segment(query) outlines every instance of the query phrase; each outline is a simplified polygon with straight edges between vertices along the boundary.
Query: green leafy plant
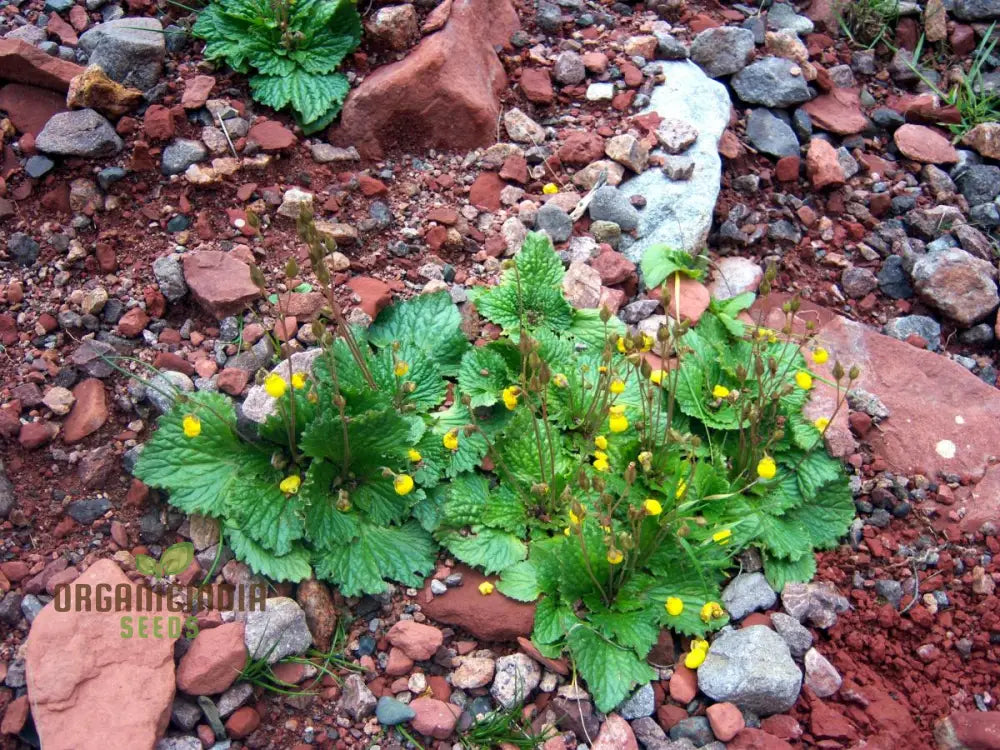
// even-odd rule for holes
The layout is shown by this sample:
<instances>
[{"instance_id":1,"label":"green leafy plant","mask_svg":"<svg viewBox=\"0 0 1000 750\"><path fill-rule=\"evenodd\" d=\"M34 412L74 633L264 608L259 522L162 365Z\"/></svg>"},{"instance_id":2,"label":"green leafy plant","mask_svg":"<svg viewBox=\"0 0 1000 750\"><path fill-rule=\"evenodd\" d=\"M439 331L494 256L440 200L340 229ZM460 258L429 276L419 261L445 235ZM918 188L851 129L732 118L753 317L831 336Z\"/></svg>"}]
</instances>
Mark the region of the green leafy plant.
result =
<instances>
[{"instance_id":1,"label":"green leafy plant","mask_svg":"<svg viewBox=\"0 0 1000 750\"><path fill-rule=\"evenodd\" d=\"M135 556L136 568L141 574L154 576L161 579L171 575L177 575L186 570L194 558L194 545L190 542L183 542L172 545L164 550L159 561L150 555L140 554Z\"/></svg>"},{"instance_id":2,"label":"green leafy plant","mask_svg":"<svg viewBox=\"0 0 1000 750\"><path fill-rule=\"evenodd\" d=\"M886 42L893 36L895 24L899 17L899 0L844 0L836 5L835 12L839 27L853 43L869 50L882 42Z\"/></svg>"},{"instance_id":3,"label":"green leafy plant","mask_svg":"<svg viewBox=\"0 0 1000 750\"><path fill-rule=\"evenodd\" d=\"M502 707L480 717L464 732L459 737L459 741L465 750L487 750L500 747L511 747L532 750L542 746L555 732L550 728L537 733L523 720L520 705L515 704L507 708Z\"/></svg>"},{"instance_id":4,"label":"green leafy plant","mask_svg":"<svg viewBox=\"0 0 1000 750\"><path fill-rule=\"evenodd\" d=\"M329 125L339 112L349 90L348 79L336 70L346 56L359 45L361 37L361 22L354 0L213 0L199 13L192 32L195 36L205 40L204 56L208 59L222 61L239 73L251 73L250 82L251 92L256 100L277 110L290 106L306 134L315 132Z\"/></svg>"}]
</instances>

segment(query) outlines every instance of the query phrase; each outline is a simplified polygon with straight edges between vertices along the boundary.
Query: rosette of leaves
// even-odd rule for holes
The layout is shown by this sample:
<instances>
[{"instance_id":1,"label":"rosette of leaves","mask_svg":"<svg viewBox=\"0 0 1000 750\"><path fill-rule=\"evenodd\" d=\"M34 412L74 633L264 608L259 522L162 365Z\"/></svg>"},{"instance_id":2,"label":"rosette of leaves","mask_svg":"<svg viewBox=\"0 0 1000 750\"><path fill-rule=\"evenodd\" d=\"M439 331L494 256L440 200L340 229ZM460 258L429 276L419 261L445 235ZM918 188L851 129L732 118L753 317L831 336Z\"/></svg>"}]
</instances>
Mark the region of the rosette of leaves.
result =
<instances>
[{"instance_id":1,"label":"rosette of leaves","mask_svg":"<svg viewBox=\"0 0 1000 750\"><path fill-rule=\"evenodd\" d=\"M430 414L444 399L447 387L443 373L455 371L468 343L459 329L460 315L444 292L400 303L384 311L365 335L354 332L377 389L370 388L344 340L339 338L319 355L304 389L289 388L284 398L294 398L294 450L286 423L278 414L269 418L252 440L237 431L234 404L220 393L199 393L180 398L159 421L159 428L144 450L134 473L148 485L166 490L172 506L219 519L225 536L236 556L258 573L276 580L298 581L314 574L334 584L347 596L384 591L386 578L415 587L433 567L437 547L430 534L438 519L429 494L447 470ZM402 495L395 492L394 475L411 475L417 487ZM182 421L191 413L200 419L200 435L186 437ZM294 494L281 491L281 480L293 474L301 477L301 485ZM406 361L409 371L401 378L395 374L395 364ZM415 463L409 450L417 449L424 458Z\"/></svg>"},{"instance_id":2,"label":"rosette of leaves","mask_svg":"<svg viewBox=\"0 0 1000 750\"><path fill-rule=\"evenodd\" d=\"M203 53L206 59L224 62L239 73L250 74L249 82L254 100L278 110L290 107L307 135L328 126L340 111L349 90L348 79L336 70L347 55L358 47L361 37L361 22L354 0L212 0L199 14L192 30L194 35L206 41Z\"/></svg>"}]
</instances>

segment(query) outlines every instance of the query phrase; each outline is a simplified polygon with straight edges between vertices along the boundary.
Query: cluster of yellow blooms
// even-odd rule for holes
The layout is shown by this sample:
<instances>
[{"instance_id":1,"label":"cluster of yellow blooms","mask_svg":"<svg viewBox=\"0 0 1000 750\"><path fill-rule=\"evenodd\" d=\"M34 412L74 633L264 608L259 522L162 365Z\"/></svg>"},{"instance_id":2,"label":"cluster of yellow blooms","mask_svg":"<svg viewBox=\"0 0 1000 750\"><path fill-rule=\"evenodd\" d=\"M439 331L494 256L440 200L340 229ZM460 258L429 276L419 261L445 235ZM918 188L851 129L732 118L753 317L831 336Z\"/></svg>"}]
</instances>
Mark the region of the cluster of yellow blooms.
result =
<instances>
[{"instance_id":1,"label":"cluster of yellow blooms","mask_svg":"<svg viewBox=\"0 0 1000 750\"><path fill-rule=\"evenodd\" d=\"M288 382L278 374L272 373L265 378L264 385L265 392L272 397L276 399L282 398L286 393L288 386ZM305 373L293 373L291 380L291 384L294 390L300 390L305 387L308 378Z\"/></svg>"},{"instance_id":2,"label":"cluster of yellow blooms","mask_svg":"<svg viewBox=\"0 0 1000 750\"><path fill-rule=\"evenodd\" d=\"M705 660L709 645L707 641L703 639L694 639L691 643L691 651L685 656L684 665L690 669L697 669Z\"/></svg>"},{"instance_id":3,"label":"cluster of yellow blooms","mask_svg":"<svg viewBox=\"0 0 1000 750\"><path fill-rule=\"evenodd\" d=\"M599 435L594 438L595 448L593 453L594 459L592 464L595 470L602 472L608 472L610 467L606 451L608 447L608 442L606 436Z\"/></svg>"},{"instance_id":4,"label":"cluster of yellow blooms","mask_svg":"<svg viewBox=\"0 0 1000 750\"><path fill-rule=\"evenodd\" d=\"M501 394L502 400L505 406L509 410L514 410L518 404L518 400L522 392L520 387L515 385L504 388Z\"/></svg>"}]
</instances>

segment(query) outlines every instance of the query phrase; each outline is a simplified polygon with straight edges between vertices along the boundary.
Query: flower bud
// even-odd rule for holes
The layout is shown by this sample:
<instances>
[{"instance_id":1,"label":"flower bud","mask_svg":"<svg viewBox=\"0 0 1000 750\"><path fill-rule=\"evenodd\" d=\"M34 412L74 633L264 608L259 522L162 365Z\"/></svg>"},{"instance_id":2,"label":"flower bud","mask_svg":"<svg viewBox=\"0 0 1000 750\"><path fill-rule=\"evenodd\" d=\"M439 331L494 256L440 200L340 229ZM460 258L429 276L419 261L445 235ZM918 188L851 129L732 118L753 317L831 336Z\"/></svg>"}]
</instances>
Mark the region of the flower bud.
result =
<instances>
[{"instance_id":1,"label":"flower bud","mask_svg":"<svg viewBox=\"0 0 1000 750\"><path fill-rule=\"evenodd\" d=\"M832 373L834 377L837 381L841 380L844 376L845 372L843 367L839 360L837 360L834 365L832 369Z\"/></svg>"},{"instance_id":2,"label":"flower bud","mask_svg":"<svg viewBox=\"0 0 1000 750\"><path fill-rule=\"evenodd\" d=\"M853 365L850 369L848 373L850 380L856 380L860 377L861 369L857 365Z\"/></svg>"},{"instance_id":3,"label":"flower bud","mask_svg":"<svg viewBox=\"0 0 1000 750\"><path fill-rule=\"evenodd\" d=\"M250 264L250 273L251 279L255 286L263 290L266 286L266 280L262 271L256 264Z\"/></svg>"},{"instance_id":4,"label":"flower bud","mask_svg":"<svg viewBox=\"0 0 1000 750\"><path fill-rule=\"evenodd\" d=\"M630 462L627 467L624 473L624 478L627 484L630 485L634 483L636 479L636 466L635 462Z\"/></svg>"},{"instance_id":5,"label":"flower bud","mask_svg":"<svg viewBox=\"0 0 1000 750\"><path fill-rule=\"evenodd\" d=\"M285 272L286 278L291 279L298 275L299 269L296 259L294 257L290 257L286 264L285 268Z\"/></svg>"},{"instance_id":6,"label":"flower bud","mask_svg":"<svg viewBox=\"0 0 1000 750\"><path fill-rule=\"evenodd\" d=\"M603 323L607 323L613 315L610 310L606 305L602 305L600 309L599 317Z\"/></svg>"}]
</instances>

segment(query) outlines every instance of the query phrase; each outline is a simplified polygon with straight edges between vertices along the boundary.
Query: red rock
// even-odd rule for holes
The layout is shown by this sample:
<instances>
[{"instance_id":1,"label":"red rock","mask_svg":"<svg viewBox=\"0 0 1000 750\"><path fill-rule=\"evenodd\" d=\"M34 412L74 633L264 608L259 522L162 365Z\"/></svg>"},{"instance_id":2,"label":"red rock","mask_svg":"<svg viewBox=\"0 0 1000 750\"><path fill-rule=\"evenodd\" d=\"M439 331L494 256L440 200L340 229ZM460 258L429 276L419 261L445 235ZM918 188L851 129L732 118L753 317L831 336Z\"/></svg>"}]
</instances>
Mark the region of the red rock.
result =
<instances>
[{"instance_id":1,"label":"red rock","mask_svg":"<svg viewBox=\"0 0 1000 750\"><path fill-rule=\"evenodd\" d=\"M20 132L37 136L49 119L54 115L67 110L64 96L51 90L23 84L11 83L0 88L0 109L5 111L16 129Z\"/></svg>"},{"instance_id":2,"label":"red rock","mask_svg":"<svg viewBox=\"0 0 1000 750\"><path fill-rule=\"evenodd\" d=\"M132 506L141 507L145 502L149 495L149 488L140 480L133 478L126 496L126 504Z\"/></svg>"},{"instance_id":3,"label":"red rock","mask_svg":"<svg viewBox=\"0 0 1000 750\"><path fill-rule=\"evenodd\" d=\"M26 694L15 699L7 706L0 724L0 734L5 734L9 735L18 734L24 726L27 721L29 713L29 702Z\"/></svg>"},{"instance_id":4,"label":"red rock","mask_svg":"<svg viewBox=\"0 0 1000 750\"><path fill-rule=\"evenodd\" d=\"M745 728L727 744L727 750L793 750L792 746L787 742L759 729Z\"/></svg>"},{"instance_id":5,"label":"red rock","mask_svg":"<svg viewBox=\"0 0 1000 750\"><path fill-rule=\"evenodd\" d=\"M548 70L540 68L526 68L522 73L519 83L522 90L529 101L539 104L550 104L554 98L554 93L551 78Z\"/></svg>"},{"instance_id":6,"label":"red rock","mask_svg":"<svg viewBox=\"0 0 1000 750\"><path fill-rule=\"evenodd\" d=\"M560 160L563 164L574 166L586 166L593 162L604 158L604 139L594 131L572 131L564 140L557 153Z\"/></svg>"},{"instance_id":7,"label":"red rock","mask_svg":"<svg viewBox=\"0 0 1000 750\"><path fill-rule=\"evenodd\" d=\"M761 729L766 732L779 738L785 740L790 740L797 739L802 736L803 732L801 725L793 717L786 714L780 714L771 716L761 720Z\"/></svg>"},{"instance_id":8,"label":"red rock","mask_svg":"<svg viewBox=\"0 0 1000 750\"><path fill-rule=\"evenodd\" d=\"M393 647L389 651L387 664L385 670L385 674L391 676L400 676L408 674L413 667L414 662L401 648Z\"/></svg>"},{"instance_id":9,"label":"red rock","mask_svg":"<svg viewBox=\"0 0 1000 750\"><path fill-rule=\"evenodd\" d=\"M696 697L698 690L697 672L685 666L682 662L677 665L673 674L669 682L669 692L671 699L683 705L690 703Z\"/></svg>"},{"instance_id":10,"label":"red rock","mask_svg":"<svg viewBox=\"0 0 1000 750\"><path fill-rule=\"evenodd\" d=\"M613 713L608 715L595 741L591 746L592 750L638 750L638 743L628 721Z\"/></svg>"},{"instance_id":11,"label":"red rock","mask_svg":"<svg viewBox=\"0 0 1000 750\"><path fill-rule=\"evenodd\" d=\"M707 287L699 281L683 276L675 283L674 276L667 278L663 285L651 291L649 298L660 300L667 315L674 317L679 313L681 320L689 320L693 323L697 323L703 313L707 310L711 300ZM675 289L677 296L674 300Z\"/></svg>"},{"instance_id":12,"label":"red rock","mask_svg":"<svg viewBox=\"0 0 1000 750\"><path fill-rule=\"evenodd\" d=\"M247 140L257 143L263 151L276 151L290 148L296 144L297 140L293 132L277 121L269 120L254 124L247 135Z\"/></svg>"},{"instance_id":13,"label":"red rock","mask_svg":"<svg viewBox=\"0 0 1000 750\"><path fill-rule=\"evenodd\" d=\"M631 63L625 63L620 66L626 86L630 88L637 88L643 83L643 76L641 72L636 66Z\"/></svg>"},{"instance_id":14,"label":"red rock","mask_svg":"<svg viewBox=\"0 0 1000 750\"><path fill-rule=\"evenodd\" d=\"M54 35L59 38L61 44L72 47L75 47L78 43L78 37L74 28L56 13L49 14L49 16L46 28L48 33Z\"/></svg>"},{"instance_id":15,"label":"red rock","mask_svg":"<svg viewBox=\"0 0 1000 750\"><path fill-rule=\"evenodd\" d=\"M0 68L3 72L3 78L9 81L36 86L64 93L68 90L71 80L85 70L82 66L49 55L37 48L21 40L15 39L0 39Z\"/></svg>"},{"instance_id":16,"label":"red rock","mask_svg":"<svg viewBox=\"0 0 1000 750\"><path fill-rule=\"evenodd\" d=\"M165 141L173 138L175 131L175 123L170 109L162 105L154 104L149 106L144 115L143 122L143 130L147 138L152 141Z\"/></svg>"},{"instance_id":17,"label":"red rock","mask_svg":"<svg viewBox=\"0 0 1000 750\"><path fill-rule=\"evenodd\" d=\"M934 736L940 750L1000 750L1000 711L958 711L938 721L934 728Z\"/></svg>"},{"instance_id":18,"label":"red rock","mask_svg":"<svg viewBox=\"0 0 1000 750\"><path fill-rule=\"evenodd\" d=\"M807 153L806 162L807 173L814 188L821 189L843 185L846 181L844 171L838 160L836 151L830 143L820 138L811 138Z\"/></svg>"},{"instance_id":19,"label":"red rock","mask_svg":"<svg viewBox=\"0 0 1000 750\"><path fill-rule=\"evenodd\" d=\"M391 301L391 290L389 286L380 280L365 276L358 276L350 279L347 285L360 299L359 305L364 312L374 319L380 311L389 305Z\"/></svg>"},{"instance_id":20,"label":"red rock","mask_svg":"<svg viewBox=\"0 0 1000 750\"><path fill-rule=\"evenodd\" d=\"M602 284L609 285L621 284L635 278L636 266L622 254L612 250L605 250L592 260L590 264L600 275Z\"/></svg>"},{"instance_id":21,"label":"red rock","mask_svg":"<svg viewBox=\"0 0 1000 750\"><path fill-rule=\"evenodd\" d=\"M498 174L491 172L483 172L477 178L470 188L469 201L472 205L487 211L495 211L501 208L500 194L506 185L500 178Z\"/></svg>"},{"instance_id":22,"label":"red rock","mask_svg":"<svg viewBox=\"0 0 1000 750\"><path fill-rule=\"evenodd\" d=\"M233 622L200 631L178 664L176 675L177 687L190 695L210 695L223 692L231 686L238 676L245 663L247 651L244 642L244 623Z\"/></svg>"},{"instance_id":23,"label":"red rock","mask_svg":"<svg viewBox=\"0 0 1000 750\"><path fill-rule=\"evenodd\" d=\"M607 308L612 315L616 315L627 300L628 296L623 290L602 286L598 304L598 308Z\"/></svg>"},{"instance_id":24,"label":"red rock","mask_svg":"<svg viewBox=\"0 0 1000 750\"><path fill-rule=\"evenodd\" d=\"M241 395L247 386L249 379L249 373L245 370L237 368L224 368L218 375L217 383L219 390L230 395L235 396Z\"/></svg>"},{"instance_id":25,"label":"red rock","mask_svg":"<svg viewBox=\"0 0 1000 750\"><path fill-rule=\"evenodd\" d=\"M988 468L983 479L972 488L970 501L965 515L960 522L960 529L967 532L975 532L987 521L995 522L1000 516L1000 466L993 466Z\"/></svg>"},{"instance_id":26,"label":"red rock","mask_svg":"<svg viewBox=\"0 0 1000 750\"><path fill-rule=\"evenodd\" d=\"M775 169L775 175L778 180L784 182L798 181L801 162L800 156L786 156L778 160Z\"/></svg>"},{"instance_id":27,"label":"red rock","mask_svg":"<svg viewBox=\"0 0 1000 750\"><path fill-rule=\"evenodd\" d=\"M261 723L261 718L259 714L253 707L243 706L235 711L225 723L225 727L229 736L235 739L241 739L253 733Z\"/></svg>"},{"instance_id":28,"label":"red rock","mask_svg":"<svg viewBox=\"0 0 1000 750\"><path fill-rule=\"evenodd\" d=\"M811 706L810 723L810 733L817 737L835 739L854 739L857 734L852 724L844 715L830 704L819 701L814 701Z\"/></svg>"},{"instance_id":29,"label":"red rock","mask_svg":"<svg viewBox=\"0 0 1000 750\"><path fill-rule=\"evenodd\" d=\"M359 175L359 186L361 191L364 196L369 197L381 196L388 193L388 187L380 180L367 175Z\"/></svg>"},{"instance_id":30,"label":"red rock","mask_svg":"<svg viewBox=\"0 0 1000 750\"><path fill-rule=\"evenodd\" d=\"M118 586L133 586L132 602L138 599L138 590L112 560L100 559L84 572L70 590L70 611L56 612L52 603L46 605L33 621L27 644L27 685L32 714L42 745L47 748L73 748L77 750L102 750L111 747L151 750L167 728L175 687L173 654L174 640L162 620L157 638L149 622L145 637L139 637L138 615L132 612L132 637L123 637L122 616L130 611L97 612L95 608L76 607L75 593L82 584L94 592L103 583L111 592ZM60 659L51 658L58 651Z\"/></svg>"},{"instance_id":31,"label":"red rock","mask_svg":"<svg viewBox=\"0 0 1000 750\"><path fill-rule=\"evenodd\" d=\"M216 83L216 79L212 76L204 75L198 75L185 83L185 88L181 100L181 105L186 109L198 109L204 106L210 95Z\"/></svg>"},{"instance_id":32,"label":"red rock","mask_svg":"<svg viewBox=\"0 0 1000 750\"><path fill-rule=\"evenodd\" d=\"M86 29L89 24L89 19L84 6L74 5L70 10L68 14L70 22L77 32L81 32Z\"/></svg>"},{"instance_id":33,"label":"red rock","mask_svg":"<svg viewBox=\"0 0 1000 750\"><path fill-rule=\"evenodd\" d=\"M606 71L609 63L608 56L601 52L587 52L582 55L582 59L585 69L589 72L597 74L601 74Z\"/></svg>"},{"instance_id":34,"label":"red rock","mask_svg":"<svg viewBox=\"0 0 1000 750\"><path fill-rule=\"evenodd\" d=\"M745 727L745 721L740 709L731 703L725 702L711 705L706 710L712 731L718 741L729 742Z\"/></svg>"},{"instance_id":35,"label":"red rock","mask_svg":"<svg viewBox=\"0 0 1000 750\"><path fill-rule=\"evenodd\" d=\"M136 307L129 310L119 319L118 326L118 333L123 336L128 337L137 337L148 324L150 319L142 308Z\"/></svg>"},{"instance_id":36,"label":"red rock","mask_svg":"<svg viewBox=\"0 0 1000 750\"><path fill-rule=\"evenodd\" d=\"M76 443L97 430L107 421L108 413L105 390L102 382L95 378L89 378L76 385L73 389L73 394L76 400L68 416L63 425L63 439L65 443L70 444Z\"/></svg>"},{"instance_id":37,"label":"red rock","mask_svg":"<svg viewBox=\"0 0 1000 750\"><path fill-rule=\"evenodd\" d=\"M512 33L519 28L518 18L509 0L454 0L445 28L426 37L400 61L377 68L353 91L345 104L340 127L330 130L331 139L355 145L366 158L376 158L387 150L402 148L412 150L437 148L449 151L466 150L491 144L496 140L496 124L500 114L499 96L506 87L506 75L493 45L507 45Z\"/></svg>"},{"instance_id":38,"label":"red rock","mask_svg":"<svg viewBox=\"0 0 1000 750\"><path fill-rule=\"evenodd\" d=\"M952 31L949 40L952 49L955 55L962 56L970 54L976 48L976 42L975 31L973 27L968 25L955 23Z\"/></svg>"},{"instance_id":39,"label":"red rock","mask_svg":"<svg viewBox=\"0 0 1000 750\"><path fill-rule=\"evenodd\" d=\"M52 440L58 432L58 428L54 425L45 421L33 421L22 424L19 431L18 439L21 446L28 450L34 450L46 444Z\"/></svg>"},{"instance_id":40,"label":"red rock","mask_svg":"<svg viewBox=\"0 0 1000 750\"><path fill-rule=\"evenodd\" d=\"M410 707L416 714L411 723L412 728L421 734L442 740L448 738L452 733L461 711L457 706L434 698L420 697L410 703Z\"/></svg>"},{"instance_id":41,"label":"red rock","mask_svg":"<svg viewBox=\"0 0 1000 750\"><path fill-rule=\"evenodd\" d=\"M242 312L249 303L260 296L260 290L251 280L249 266L234 256L220 251L207 250L188 253L183 256L183 267L185 279L195 300L208 312L219 319Z\"/></svg>"},{"instance_id":42,"label":"red rock","mask_svg":"<svg viewBox=\"0 0 1000 750\"><path fill-rule=\"evenodd\" d=\"M894 141L900 152L906 157L916 161L934 164L950 164L958 161L958 155L956 150L948 139L936 130L925 126L908 123L899 127L893 135Z\"/></svg>"},{"instance_id":43,"label":"red rock","mask_svg":"<svg viewBox=\"0 0 1000 750\"><path fill-rule=\"evenodd\" d=\"M720 139L717 150L720 155L728 159L734 160L740 158L745 152L744 146L740 142L737 136L731 130L726 129Z\"/></svg>"},{"instance_id":44,"label":"red rock","mask_svg":"<svg viewBox=\"0 0 1000 750\"><path fill-rule=\"evenodd\" d=\"M400 620L387 632L387 638L392 645L402 650L407 656L415 661L422 661L431 659L443 643L443 635L440 629L433 626L421 624L411 620Z\"/></svg>"},{"instance_id":45,"label":"red rock","mask_svg":"<svg viewBox=\"0 0 1000 750\"><path fill-rule=\"evenodd\" d=\"M526 184L529 178L527 161L523 156L511 155L504 162L498 175L503 179L513 181L522 184Z\"/></svg>"},{"instance_id":46,"label":"red rock","mask_svg":"<svg viewBox=\"0 0 1000 750\"><path fill-rule=\"evenodd\" d=\"M145 304L147 313L154 318L162 318L166 310L166 300L162 293L155 287L148 286L143 289L143 297Z\"/></svg>"},{"instance_id":47,"label":"red rock","mask_svg":"<svg viewBox=\"0 0 1000 750\"><path fill-rule=\"evenodd\" d=\"M670 704L663 704L658 707L657 712L657 721L664 730L668 731L678 723L688 717L687 711L679 706Z\"/></svg>"},{"instance_id":48,"label":"red rock","mask_svg":"<svg viewBox=\"0 0 1000 750\"><path fill-rule=\"evenodd\" d=\"M13 583L17 583L27 577L30 570L27 564L22 561L8 561L10 562L0 563L0 572Z\"/></svg>"},{"instance_id":49,"label":"red rock","mask_svg":"<svg viewBox=\"0 0 1000 750\"><path fill-rule=\"evenodd\" d=\"M859 133L867 127L868 122L860 107L859 93L856 89L844 88L837 88L826 94L819 96L803 105L803 109L809 114L815 126L828 131L842 135Z\"/></svg>"},{"instance_id":50,"label":"red rock","mask_svg":"<svg viewBox=\"0 0 1000 750\"><path fill-rule=\"evenodd\" d=\"M487 580L495 582L495 576L488 579L479 572L464 565L457 565L454 570L463 574L463 586L449 588L445 594L434 596L430 591L429 579L419 597L423 612L434 621L464 629L479 640L497 642L513 640L520 636L529 637L533 627L535 609L534 605L517 602L504 596L498 590L487 596L479 594L478 585Z\"/></svg>"}]
</instances>

